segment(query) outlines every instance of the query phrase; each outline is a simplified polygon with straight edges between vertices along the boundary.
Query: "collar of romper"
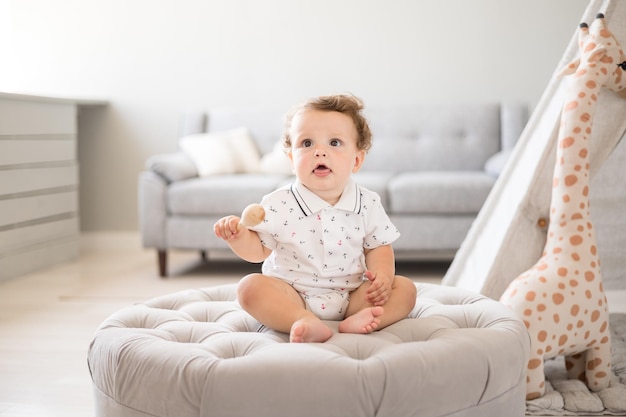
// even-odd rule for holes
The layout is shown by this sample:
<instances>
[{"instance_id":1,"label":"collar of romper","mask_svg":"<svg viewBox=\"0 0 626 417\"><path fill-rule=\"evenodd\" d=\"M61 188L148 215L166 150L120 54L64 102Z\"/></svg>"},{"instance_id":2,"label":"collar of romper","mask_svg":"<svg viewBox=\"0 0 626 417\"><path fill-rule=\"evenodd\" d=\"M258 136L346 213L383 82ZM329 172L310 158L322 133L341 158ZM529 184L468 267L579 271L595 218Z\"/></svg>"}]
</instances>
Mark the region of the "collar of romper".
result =
<instances>
[{"instance_id":1,"label":"collar of romper","mask_svg":"<svg viewBox=\"0 0 626 417\"><path fill-rule=\"evenodd\" d=\"M309 216L331 206L331 205L306 187L297 179L291 186L291 192L305 216ZM352 179L346 186L339 200L333 207L336 209L353 212L358 214L361 210L361 193L359 187Z\"/></svg>"}]
</instances>

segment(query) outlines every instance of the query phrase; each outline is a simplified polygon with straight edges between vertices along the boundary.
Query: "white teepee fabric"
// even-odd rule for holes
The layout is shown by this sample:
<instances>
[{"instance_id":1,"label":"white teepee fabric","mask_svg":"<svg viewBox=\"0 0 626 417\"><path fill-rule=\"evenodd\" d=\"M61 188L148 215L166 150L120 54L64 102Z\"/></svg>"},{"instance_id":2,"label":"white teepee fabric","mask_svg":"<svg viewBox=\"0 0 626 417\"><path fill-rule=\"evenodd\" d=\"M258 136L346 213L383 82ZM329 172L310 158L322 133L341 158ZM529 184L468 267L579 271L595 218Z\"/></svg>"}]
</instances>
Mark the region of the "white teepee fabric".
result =
<instances>
[{"instance_id":1,"label":"white teepee fabric","mask_svg":"<svg viewBox=\"0 0 626 417\"><path fill-rule=\"evenodd\" d=\"M511 158L475 221L444 278L443 284L470 289L498 300L510 282L535 263L544 247L546 227L542 223L542 219L549 219L551 185L555 158L555 146L564 92L569 78L559 76L560 69L578 54L577 39L578 28L574 27L572 40L519 140ZM591 209L598 232L598 243L604 272L605 263L616 269L608 274L626 273L626 246L615 248L621 239L608 230L618 225L626 244L626 207L620 204L626 202L626 159L608 164L615 172L601 172L605 162L619 143L626 130L626 98L604 89L600 95L598 106L593 125L590 153L591 163ZM592 0L580 21L592 22L599 11L605 14L607 24L622 46L626 48L626 0ZM594 181L596 177L604 178L605 182ZM617 189L608 189L612 182ZM626 152L616 152L618 158ZM609 181L617 177L617 181Z\"/></svg>"}]
</instances>

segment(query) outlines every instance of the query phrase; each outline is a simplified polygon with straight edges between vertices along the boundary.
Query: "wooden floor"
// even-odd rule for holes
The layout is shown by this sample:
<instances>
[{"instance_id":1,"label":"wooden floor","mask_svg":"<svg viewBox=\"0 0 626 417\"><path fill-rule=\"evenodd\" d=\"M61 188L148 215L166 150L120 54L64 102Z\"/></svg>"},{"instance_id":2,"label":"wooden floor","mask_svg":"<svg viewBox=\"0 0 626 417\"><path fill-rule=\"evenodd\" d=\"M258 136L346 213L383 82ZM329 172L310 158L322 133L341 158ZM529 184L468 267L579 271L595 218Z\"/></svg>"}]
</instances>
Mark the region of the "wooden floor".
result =
<instances>
[{"instance_id":1,"label":"wooden floor","mask_svg":"<svg viewBox=\"0 0 626 417\"><path fill-rule=\"evenodd\" d=\"M202 263L197 253L177 252L170 255L170 270L173 276L163 280L157 276L155 251L141 249L139 238L135 233L97 233L83 236L81 240L81 257L77 260L0 283L0 417L89 417L94 416L90 377L86 362L87 349L94 331L105 318L122 307L160 295L180 290L235 282L245 274L256 270L257 266L231 261L214 261ZM419 281L439 283L447 268L447 263L400 263L397 272ZM609 304L626 312L626 292L613 294Z\"/></svg>"}]
</instances>

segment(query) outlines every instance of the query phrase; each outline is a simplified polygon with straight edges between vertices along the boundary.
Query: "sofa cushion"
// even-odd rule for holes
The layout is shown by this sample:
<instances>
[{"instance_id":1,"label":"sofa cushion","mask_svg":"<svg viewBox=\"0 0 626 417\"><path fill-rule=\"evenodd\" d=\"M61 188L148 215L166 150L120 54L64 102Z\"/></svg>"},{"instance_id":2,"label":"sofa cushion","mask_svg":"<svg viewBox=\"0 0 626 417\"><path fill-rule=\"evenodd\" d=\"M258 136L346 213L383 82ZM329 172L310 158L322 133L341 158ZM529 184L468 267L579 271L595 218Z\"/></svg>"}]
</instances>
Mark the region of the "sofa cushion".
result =
<instances>
[{"instance_id":1,"label":"sofa cushion","mask_svg":"<svg viewBox=\"0 0 626 417\"><path fill-rule=\"evenodd\" d=\"M409 172L397 175L390 180L388 190L389 206L386 208L395 214L404 213L417 215L434 213L445 214L459 214L478 213L496 180L484 172L470 171L460 171L458 172Z\"/></svg>"},{"instance_id":2,"label":"sofa cushion","mask_svg":"<svg viewBox=\"0 0 626 417\"><path fill-rule=\"evenodd\" d=\"M172 183L167 192L168 210L172 214L195 215L227 215L231 214L240 215L243 208L252 203L259 203L263 196L289 181L289 176L280 175L235 174L229 175L218 175L192 179Z\"/></svg>"},{"instance_id":3,"label":"sofa cushion","mask_svg":"<svg viewBox=\"0 0 626 417\"><path fill-rule=\"evenodd\" d=\"M179 140L179 146L194 163L200 176L249 172L259 172L260 154L247 128L243 127L214 133L203 133L190 135L183 137Z\"/></svg>"}]
</instances>

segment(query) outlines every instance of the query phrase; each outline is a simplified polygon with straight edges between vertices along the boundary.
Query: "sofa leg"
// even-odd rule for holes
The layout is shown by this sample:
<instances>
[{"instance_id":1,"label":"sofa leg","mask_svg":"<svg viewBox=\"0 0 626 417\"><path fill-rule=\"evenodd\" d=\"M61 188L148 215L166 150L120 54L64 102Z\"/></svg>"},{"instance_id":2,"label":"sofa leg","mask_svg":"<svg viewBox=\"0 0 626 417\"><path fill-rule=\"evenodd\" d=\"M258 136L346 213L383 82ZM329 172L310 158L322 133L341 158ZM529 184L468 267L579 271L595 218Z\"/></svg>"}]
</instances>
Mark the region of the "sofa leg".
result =
<instances>
[{"instance_id":1,"label":"sofa leg","mask_svg":"<svg viewBox=\"0 0 626 417\"><path fill-rule=\"evenodd\" d=\"M202 261L206 262L207 260L208 259L206 250L201 250L200 253Z\"/></svg>"},{"instance_id":2,"label":"sofa leg","mask_svg":"<svg viewBox=\"0 0 626 417\"><path fill-rule=\"evenodd\" d=\"M166 277L167 275L167 252L164 250L157 250L159 276L162 277Z\"/></svg>"}]
</instances>

